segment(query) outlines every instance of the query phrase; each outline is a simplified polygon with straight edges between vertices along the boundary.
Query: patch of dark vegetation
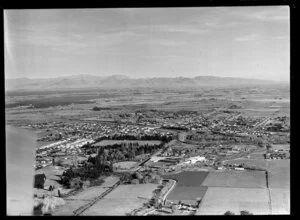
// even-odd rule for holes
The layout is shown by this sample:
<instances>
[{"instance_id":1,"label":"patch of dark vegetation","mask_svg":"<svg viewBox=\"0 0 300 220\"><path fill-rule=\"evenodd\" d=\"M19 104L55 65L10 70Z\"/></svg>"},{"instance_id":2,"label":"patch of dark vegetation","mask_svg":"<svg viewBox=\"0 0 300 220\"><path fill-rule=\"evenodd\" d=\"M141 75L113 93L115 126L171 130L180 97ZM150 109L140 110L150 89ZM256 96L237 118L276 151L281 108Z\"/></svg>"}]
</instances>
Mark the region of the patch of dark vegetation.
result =
<instances>
[{"instance_id":1,"label":"patch of dark vegetation","mask_svg":"<svg viewBox=\"0 0 300 220\"><path fill-rule=\"evenodd\" d=\"M172 126L163 126L160 128L166 129L175 130L184 131L188 131L188 129L184 127Z\"/></svg>"},{"instance_id":2,"label":"patch of dark vegetation","mask_svg":"<svg viewBox=\"0 0 300 220\"><path fill-rule=\"evenodd\" d=\"M44 187L44 185L46 178L45 174L36 174L34 178L34 187L36 188L43 189Z\"/></svg>"},{"instance_id":3,"label":"patch of dark vegetation","mask_svg":"<svg viewBox=\"0 0 300 220\"><path fill-rule=\"evenodd\" d=\"M95 108L94 106L92 110L95 111L108 110L114 110L114 108L104 107L99 107L95 106Z\"/></svg>"},{"instance_id":4,"label":"patch of dark vegetation","mask_svg":"<svg viewBox=\"0 0 300 220\"><path fill-rule=\"evenodd\" d=\"M243 107L233 104L235 105L232 105L228 108L231 109L241 109Z\"/></svg>"},{"instance_id":5,"label":"patch of dark vegetation","mask_svg":"<svg viewBox=\"0 0 300 220\"><path fill-rule=\"evenodd\" d=\"M94 99L98 97L99 96L63 96L59 97L54 97L48 98L20 101L15 103L7 104L5 106L6 108L10 108L24 106L31 106L34 108L45 108L59 106L65 106L73 104L88 104L95 103L95 101L90 101L90 99Z\"/></svg>"}]
</instances>

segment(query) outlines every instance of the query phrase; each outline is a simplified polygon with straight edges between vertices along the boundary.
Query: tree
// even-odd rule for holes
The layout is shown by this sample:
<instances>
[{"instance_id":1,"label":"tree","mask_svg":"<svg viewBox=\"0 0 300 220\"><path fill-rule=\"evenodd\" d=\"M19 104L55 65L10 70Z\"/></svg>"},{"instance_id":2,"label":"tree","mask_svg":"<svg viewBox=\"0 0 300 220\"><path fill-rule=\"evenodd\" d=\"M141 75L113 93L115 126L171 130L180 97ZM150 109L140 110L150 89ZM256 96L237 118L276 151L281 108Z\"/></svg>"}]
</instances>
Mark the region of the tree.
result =
<instances>
[{"instance_id":1,"label":"tree","mask_svg":"<svg viewBox=\"0 0 300 220\"><path fill-rule=\"evenodd\" d=\"M239 214L244 215L253 215L253 213L248 212L250 211L244 210L239 212L241 213Z\"/></svg>"},{"instance_id":2,"label":"tree","mask_svg":"<svg viewBox=\"0 0 300 220\"><path fill-rule=\"evenodd\" d=\"M44 174L36 174L35 176L34 187L37 188L43 189L44 188L44 184L46 179L46 175Z\"/></svg>"},{"instance_id":3,"label":"tree","mask_svg":"<svg viewBox=\"0 0 300 220\"><path fill-rule=\"evenodd\" d=\"M234 213L230 211L227 211L223 214L226 215L236 215Z\"/></svg>"}]
</instances>

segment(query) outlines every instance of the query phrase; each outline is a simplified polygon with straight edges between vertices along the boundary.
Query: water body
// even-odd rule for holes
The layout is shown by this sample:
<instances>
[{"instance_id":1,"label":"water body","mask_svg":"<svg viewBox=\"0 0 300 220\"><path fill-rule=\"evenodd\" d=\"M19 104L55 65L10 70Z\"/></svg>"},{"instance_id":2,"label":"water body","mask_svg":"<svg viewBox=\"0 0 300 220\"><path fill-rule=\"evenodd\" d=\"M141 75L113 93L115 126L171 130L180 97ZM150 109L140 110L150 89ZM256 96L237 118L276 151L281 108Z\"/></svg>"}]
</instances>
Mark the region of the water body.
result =
<instances>
[{"instance_id":1,"label":"water body","mask_svg":"<svg viewBox=\"0 0 300 220\"><path fill-rule=\"evenodd\" d=\"M35 132L7 125L6 126L6 174L7 196L7 215L31 215L33 206L33 182L34 170L33 166L34 160L34 153L36 146L36 136Z\"/></svg>"}]
</instances>

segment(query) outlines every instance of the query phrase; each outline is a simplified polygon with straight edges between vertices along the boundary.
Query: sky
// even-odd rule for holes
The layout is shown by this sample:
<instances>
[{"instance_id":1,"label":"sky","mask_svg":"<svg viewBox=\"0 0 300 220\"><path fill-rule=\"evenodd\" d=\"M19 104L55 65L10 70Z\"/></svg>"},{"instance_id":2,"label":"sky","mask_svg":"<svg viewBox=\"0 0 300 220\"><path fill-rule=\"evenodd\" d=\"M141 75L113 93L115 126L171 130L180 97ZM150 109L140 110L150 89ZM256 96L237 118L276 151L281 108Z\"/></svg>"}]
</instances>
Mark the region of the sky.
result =
<instances>
[{"instance_id":1,"label":"sky","mask_svg":"<svg viewBox=\"0 0 300 220\"><path fill-rule=\"evenodd\" d=\"M235 77L252 78L283 81L289 81L290 71L290 41L289 6L249 6L247 7L206 7L184 8L122 8L100 9L40 9L4 10L5 73L5 78L17 78L21 77L36 78L48 78L81 74L88 74L100 76L117 75L124 75L135 78L148 77L175 77L179 76L190 77L206 75L228 77Z\"/></svg>"}]
</instances>

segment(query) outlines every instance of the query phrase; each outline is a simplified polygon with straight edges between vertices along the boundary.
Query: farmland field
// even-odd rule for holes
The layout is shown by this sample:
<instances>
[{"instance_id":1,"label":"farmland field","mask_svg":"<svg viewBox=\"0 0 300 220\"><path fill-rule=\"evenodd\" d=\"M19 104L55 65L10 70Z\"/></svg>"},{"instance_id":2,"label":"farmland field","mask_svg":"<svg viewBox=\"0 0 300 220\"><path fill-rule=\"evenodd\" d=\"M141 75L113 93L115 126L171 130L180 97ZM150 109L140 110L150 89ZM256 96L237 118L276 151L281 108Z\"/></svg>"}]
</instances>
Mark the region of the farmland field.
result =
<instances>
[{"instance_id":1,"label":"farmland field","mask_svg":"<svg viewBox=\"0 0 300 220\"><path fill-rule=\"evenodd\" d=\"M208 172L200 171L186 171L175 174L171 174L165 175L163 177L167 179L173 179L177 180L177 186L201 186L202 182L204 181L208 174Z\"/></svg>"},{"instance_id":2,"label":"farmland field","mask_svg":"<svg viewBox=\"0 0 300 220\"><path fill-rule=\"evenodd\" d=\"M290 144L272 144L272 148L270 149L275 150L281 150L279 149L286 150L290 150Z\"/></svg>"},{"instance_id":3,"label":"farmland field","mask_svg":"<svg viewBox=\"0 0 300 220\"><path fill-rule=\"evenodd\" d=\"M57 207L57 210L52 214L55 216L69 216L74 215L73 211L84 205L88 203L88 201L84 200L69 200L71 201L66 201L66 204L61 207Z\"/></svg>"},{"instance_id":4,"label":"farmland field","mask_svg":"<svg viewBox=\"0 0 300 220\"><path fill-rule=\"evenodd\" d=\"M208 172L200 171L185 171L176 174L172 174L164 175L163 177L167 179L173 179L177 180L177 182L175 188L171 191L167 197L167 199L176 202L179 200L195 200L199 197L203 197L204 196L207 189L207 187L203 186L201 186L202 182L204 181L208 174Z\"/></svg>"},{"instance_id":5,"label":"farmland field","mask_svg":"<svg viewBox=\"0 0 300 220\"><path fill-rule=\"evenodd\" d=\"M113 198L103 198L80 215L85 216L95 216L99 215L110 216L123 216L140 207L146 202L146 200L138 198L119 198L121 199Z\"/></svg>"},{"instance_id":6,"label":"farmland field","mask_svg":"<svg viewBox=\"0 0 300 220\"><path fill-rule=\"evenodd\" d=\"M290 212L290 190L281 189L277 189L273 188L275 189L270 189L271 198L272 210L272 214L289 214Z\"/></svg>"},{"instance_id":7,"label":"farmland field","mask_svg":"<svg viewBox=\"0 0 300 220\"><path fill-rule=\"evenodd\" d=\"M96 197L108 190L107 187L110 187L114 185L119 179L119 178L115 176L111 176L104 179L104 183L99 186L90 187L84 190L77 193L78 194L72 195L70 196L65 199L66 203L63 207L58 207L56 211L55 210L54 215L64 215L62 216L69 215L73 215L73 211L74 211L80 207L87 204L93 200Z\"/></svg>"},{"instance_id":8,"label":"farmland field","mask_svg":"<svg viewBox=\"0 0 300 220\"><path fill-rule=\"evenodd\" d=\"M289 189L290 187L290 161L289 159L287 160L276 160L268 161L269 179L269 188L273 189L274 188Z\"/></svg>"},{"instance_id":9,"label":"farmland field","mask_svg":"<svg viewBox=\"0 0 300 220\"><path fill-rule=\"evenodd\" d=\"M250 166L254 166L258 168L265 169L267 169L268 165L268 164L267 160L263 159L238 159L234 160L226 161L225 164L244 164Z\"/></svg>"},{"instance_id":10,"label":"farmland field","mask_svg":"<svg viewBox=\"0 0 300 220\"><path fill-rule=\"evenodd\" d=\"M119 186L106 196L84 212L82 215L125 215L133 210L142 206L146 201L152 197L153 191L157 188L158 184L139 184L135 185L121 185Z\"/></svg>"},{"instance_id":11,"label":"farmland field","mask_svg":"<svg viewBox=\"0 0 300 220\"><path fill-rule=\"evenodd\" d=\"M247 158L252 159L258 159L256 160L260 159L264 159L264 155L265 151L260 151L262 152L256 152L249 154Z\"/></svg>"},{"instance_id":12,"label":"farmland field","mask_svg":"<svg viewBox=\"0 0 300 220\"><path fill-rule=\"evenodd\" d=\"M246 210L254 214L259 214L266 215L270 214L269 198L267 189L253 188L243 188L221 187L209 187L201 203L200 202L200 207L197 211L196 215L223 215L226 211L230 211L236 213L234 214L239 214L241 210Z\"/></svg>"},{"instance_id":13,"label":"farmland field","mask_svg":"<svg viewBox=\"0 0 300 220\"><path fill-rule=\"evenodd\" d=\"M184 200L195 200L204 196L206 192L208 187L202 186L175 186L175 187L167 197L167 200L175 201Z\"/></svg>"},{"instance_id":14,"label":"farmland field","mask_svg":"<svg viewBox=\"0 0 300 220\"><path fill-rule=\"evenodd\" d=\"M266 186L266 179L265 172L263 171L223 171L219 172L215 171L216 172L209 172L208 176L207 177L202 184L203 186L216 187L223 187L242 188L265 188Z\"/></svg>"}]
</instances>

